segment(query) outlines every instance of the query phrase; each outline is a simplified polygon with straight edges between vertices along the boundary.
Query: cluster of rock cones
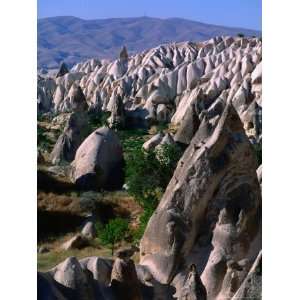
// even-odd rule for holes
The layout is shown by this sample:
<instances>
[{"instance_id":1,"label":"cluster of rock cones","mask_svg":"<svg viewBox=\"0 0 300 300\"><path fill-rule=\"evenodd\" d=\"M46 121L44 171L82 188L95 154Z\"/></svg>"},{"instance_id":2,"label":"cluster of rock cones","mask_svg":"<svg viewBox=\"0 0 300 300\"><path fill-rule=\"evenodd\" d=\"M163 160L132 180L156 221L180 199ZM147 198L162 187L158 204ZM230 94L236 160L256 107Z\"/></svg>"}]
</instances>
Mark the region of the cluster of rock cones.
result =
<instances>
[{"instance_id":1,"label":"cluster of rock cones","mask_svg":"<svg viewBox=\"0 0 300 300\"><path fill-rule=\"evenodd\" d=\"M128 126L146 127L155 122L164 122L174 125L176 133L156 137L144 145L145 150L163 143L180 143L187 147L157 208L150 220L139 246L140 262L135 265L130 258L130 251L119 253L115 261L94 257L78 260L72 257L46 273L38 273L38 291L40 299L179 299L183 300L202 299L216 300L261 298L261 169L255 155L253 145L260 145L262 141L261 112L262 108L261 93L262 74L261 65L261 41L256 38L217 37L205 42L162 45L131 57L124 48L118 60L111 62L92 60L76 65L69 72L63 65L56 78L40 76L38 80L38 113L70 113L70 117L51 154L53 164L63 160L72 163L73 171L71 175L75 183L87 189L98 187L111 188L122 184L122 150L119 140L111 128L99 128L87 137L87 112L110 112L109 123L111 127L116 123Z\"/></svg>"}]
</instances>

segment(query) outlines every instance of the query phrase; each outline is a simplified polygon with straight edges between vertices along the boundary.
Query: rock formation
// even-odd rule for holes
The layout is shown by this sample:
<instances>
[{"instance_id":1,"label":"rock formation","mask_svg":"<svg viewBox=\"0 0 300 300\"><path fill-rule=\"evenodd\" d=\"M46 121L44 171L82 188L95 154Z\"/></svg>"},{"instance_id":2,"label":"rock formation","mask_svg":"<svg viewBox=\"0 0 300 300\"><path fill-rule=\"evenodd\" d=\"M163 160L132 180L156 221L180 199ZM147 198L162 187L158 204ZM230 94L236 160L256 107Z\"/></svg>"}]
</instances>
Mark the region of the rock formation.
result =
<instances>
[{"instance_id":1,"label":"rock formation","mask_svg":"<svg viewBox=\"0 0 300 300\"><path fill-rule=\"evenodd\" d=\"M67 66L63 61L62 64L60 66L59 70L56 75L56 78L61 77L68 73L69 73L69 71Z\"/></svg>"},{"instance_id":2,"label":"rock formation","mask_svg":"<svg viewBox=\"0 0 300 300\"><path fill-rule=\"evenodd\" d=\"M189 271L187 278L181 291L179 291L180 294L178 298L180 300L205 300L207 299L207 295L206 290L203 284L197 271L196 266L192 264Z\"/></svg>"},{"instance_id":3,"label":"rock formation","mask_svg":"<svg viewBox=\"0 0 300 300\"><path fill-rule=\"evenodd\" d=\"M38 114L55 112L62 115L53 119L52 124L66 122L64 131L58 139L51 156L54 163L64 160L72 163L72 180L80 189L95 190L121 188L123 184L123 154L121 144L112 127L145 127L163 122L168 125L168 129L156 134L143 144L144 151L157 150L164 145L178 145L186 149L158 206L149 221L140 244L140 263L135 265L131 257L135 249L124 249L119 252L115 261L92 257L81 260L71 257L48 272L38 275L39 293L45 295L45 290L53 297L48 299L137 299L156 300L176 298L182 300L202 299L213 300L253 298L261 299L261 200L262 166L259 166L254 149L262 143L262 43L258 38L232 37L222 36L199 43L190 42L165 44L129 57L125 46L116 61L89 60L73 67L71 71L56 78L48 77L38 79ZM86 137L87 110L96 114L101 111L110 113L109 124L111 128L101 127ZM94 235L93 226L88 223L74 241L69 241L68 246L77 242L78 236L91 239Z\"/></svg>"},{"instance_id":4,"label":"rock formation","mask_svg":"<svg viewBox=\"0 0 300 300\"><path fill-rule=\"evenodd\" d=\"M45 85L44 81L38 80L38 88L44 92L39 92L38 101L43 104L43 111L49 111L53 109L59 113L71 109L69 104L73 91L73 84L80 86L90 108L97 110L111 111L116 109L116 99L121 98L124 106L124 115L131 120L131 123L149 125L152 121L169 122L179 125L186 119L192 103L196 103L198 114L218 98L225 90L243 122L247 135L258 140L261 134L261 91L262 75L261 71L262 43L258 38L227 37L227 36L214 38L200 43L177 43L162 45L157 47L129 57L125 48L121 51L119 59L111 62L105 61L90 60L74 66L70 72L60 77L53 79L51 86Z\"/></svg>"},{"instance_id":5,"label":"rock formation","mask_svg":"<svg viewBox=\"0 0 300 300\"><path fill-rule=\"evenodd\" d=\"M110 189L121 188L123 184L123 172L122 168L123 164L123 156L121 144L116 134L111 129L104 127L98 129L88 136L80 146L77 151L72 165L74 170L72 176L75 183L82 189L94 189L98 190L102 188Z\"/></svg>"},{"instance_id":6,"label":"rock formation","mask_svg":"<svg viewBox=\"0 0 300 300\"><path fill-rule=\"evenodd\" d=\"M116 299L131 300L142 300L141 290L140 289L140 285L134 263L130 258L134 252L126 250L128 251L121 251L117 253L117 257L114 263L111 276L111 286L114 292Z\"/></svg>"},{"instance_id":7,"label":"rock formation","mask_svg":"<svg viewBox=\"0 0 300 300\"><path fill-rule=\"evenodd\" d=\"M77 150L89 133L89 128L87 114L84 112L75 112L70 115L63 132L59 137L51 153L50 158L53 164L56 164L64 161L69 162L73 161Z\"/></svg>"},{"instance_id":8,"label":"rock formation","mask_svg":"<svg viewBox=\"0 0 300 300\"><path fill-rule=\"evenodd\" d=\"M164 284L173 283L179 291L184 283L180 279L180 272L184 271L184 265L193 259L198 269L203 270L201 278L207 290L208 299L215 299L225 297L232 297L242 282L249 269L249 265L255 258L261 248L260 239L260 210L261 204L259 183L256 174L257 163L252 148L237 114L230 101L226 106L214 128L207 130L203 130L207 123L201 125L179 163L175 172L157 209L150 219L140 245L141 264L148 268L156 280ZM226 265L231 259L235 262L247 261L239 272ZM163 232L160 228L167 228Z\"/></svg>"}]
</instances>

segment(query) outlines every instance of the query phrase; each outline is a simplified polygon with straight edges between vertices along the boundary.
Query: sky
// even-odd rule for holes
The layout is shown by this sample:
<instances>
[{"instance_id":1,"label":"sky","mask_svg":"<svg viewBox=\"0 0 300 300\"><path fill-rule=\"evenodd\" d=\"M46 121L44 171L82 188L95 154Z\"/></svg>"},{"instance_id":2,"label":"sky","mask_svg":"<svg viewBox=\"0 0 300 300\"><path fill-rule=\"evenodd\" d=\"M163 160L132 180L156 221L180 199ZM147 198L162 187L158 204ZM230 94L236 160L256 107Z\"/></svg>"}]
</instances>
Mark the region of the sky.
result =
<instances>
[{"instance_id":1,"label":"sky","mask_svg":"<svg viewBox=\"0 0 300 300\"><path fill-rule=\"evenodd\" d=\"M262 7L261 0L38 0L38 18L58 16L73 16L85 19L97 19L127 17L139 17L143 16L163 18L178 17L216 25L220 25L261 30L261 21Z\"/></svg>"}]
</instances>

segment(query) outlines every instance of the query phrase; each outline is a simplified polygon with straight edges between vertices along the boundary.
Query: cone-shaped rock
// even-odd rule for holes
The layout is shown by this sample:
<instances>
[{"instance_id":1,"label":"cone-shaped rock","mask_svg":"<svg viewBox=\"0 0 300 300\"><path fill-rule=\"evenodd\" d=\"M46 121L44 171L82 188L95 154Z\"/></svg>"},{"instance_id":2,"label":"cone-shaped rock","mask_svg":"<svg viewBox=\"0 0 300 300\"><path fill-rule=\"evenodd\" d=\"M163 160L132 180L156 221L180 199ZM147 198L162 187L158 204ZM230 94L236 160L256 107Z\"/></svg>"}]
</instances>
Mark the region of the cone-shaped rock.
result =
<instances>
[{"instance_id":1,"label":"cone-shaped rock","mask_svg":"<svg viewBox=\"0 0 300 300\"><path fill-rule=\"evenodd\" d=\"M236 261L244 259L249 261L254 260L261 248L260 237L260 210L261 206L260 189L256 173L257 164L254 152L244 130L238 114L229 102L212 129L203 133L201 125L178 164L173 176L159 205L149 221L140 245L141 264L147 266L155 279L162 283L170 283L178 272L184 269L185 265L190 263L190 256L193 252L193 261L198 261L203 272L201 278L207 290L208 298L215 299L225 297L228 287L227 283L222 286L227 274L228 281L232 273L227 267L226 262L230 259ZM231 276L236 276L230 288L231 297L243 280L246 272ZM209 259L203 260L203 255Z\"/></svg>"},{"instance_id":2,"label":"cone-shaped rock","mask_svg":"<svg viewBox=\"0 0 300 300\"><path fill-rule=\"evenodd\" d=\"M63 62L60 66L59 70L56 75L56 78L61 77L68 73L69 73L69 71L67 65Z\"/></svg>"}]
</instances>

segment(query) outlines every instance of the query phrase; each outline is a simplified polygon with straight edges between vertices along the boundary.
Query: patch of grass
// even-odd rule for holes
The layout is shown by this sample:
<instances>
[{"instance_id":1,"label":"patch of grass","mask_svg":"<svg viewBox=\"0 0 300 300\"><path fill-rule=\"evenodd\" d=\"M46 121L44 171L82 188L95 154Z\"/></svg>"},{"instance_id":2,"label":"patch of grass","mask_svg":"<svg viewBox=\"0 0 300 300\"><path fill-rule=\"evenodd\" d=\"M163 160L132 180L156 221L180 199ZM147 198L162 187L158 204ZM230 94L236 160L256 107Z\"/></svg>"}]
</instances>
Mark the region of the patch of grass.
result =
<instances>
[{"instance_id":1,"label":"patch of grass","mask_svg":"<svg viewBox=\"0 0 300 300\"><path fill-rule=\"evenodd\" d=\"M52 142L47 135L47 131L42 127L38 126L37 129L37 143L38 149L40 149L44 151L48 151L50 150L52 146Z\"/></svg>"},{"instance_id":2,"label":"patch of grass","mask_svg":"<svg viewBox=\"0 0 300 300\"><path fill-rule=\"evenodd\" d=\"M97 248L93 246L90 246L79 250L75 249L76 250L60 251L53 251L46 253L37 255L37 265L38 271L47 271L63 261L67 258L71 256L75 256L76 258L81 259L86 257L95 256L111 258L110 252L111 254L111 252L109 248L103 248L98 246Z\"/></svg>"}]
</instances>

